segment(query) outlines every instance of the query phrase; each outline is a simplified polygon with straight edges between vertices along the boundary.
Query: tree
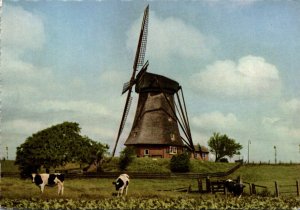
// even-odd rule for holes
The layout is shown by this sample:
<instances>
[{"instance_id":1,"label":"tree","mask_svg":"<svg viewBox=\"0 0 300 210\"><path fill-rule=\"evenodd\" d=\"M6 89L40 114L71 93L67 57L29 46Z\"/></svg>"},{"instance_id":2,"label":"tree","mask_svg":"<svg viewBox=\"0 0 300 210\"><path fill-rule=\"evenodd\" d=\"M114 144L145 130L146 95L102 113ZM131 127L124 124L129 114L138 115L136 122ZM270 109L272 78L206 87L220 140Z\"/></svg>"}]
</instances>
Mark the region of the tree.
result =
<instances>
[{"instance_id":1,"label":"tree","mask_svg":"<svg viewBox=\"0 0 300 210\"><path fill-rule=\"evenodd\" d=\"M230 139L226 134L222 135L221 135L218 133L213 133L213 136L209 139L208 144L208 145L211 149L209 150L214 153L216 158L215 161L216 162L220 160L222 158L226 156L230 157L230 158L234 156L232 155L238 155L241 153L238 151L242 149L242 145L238 143L236 143L234 139Z\"/></svg>"},{"instance_id":2,"label":"tree","mask_svg":"<svg viewBox=\"0 0 300 210\"><path fill-rule=\"evenodd\" d=\"M178 155L174 155L171 159L170 164L170 168L172 172L189 172L190 170L190 154L186 152Z\"/></svg>"},{"instance_id":3,"label":"tree","mask_svg":"<svg viewBox=\"0 0 300 210\"><path fill-rule=\"evenodd\" d=\"M78 149L76 150L78 154L73 156L77 157L76 158L76 161L82 164L85 163L92 164L92 163L96 166L97 170L98 171L102 171L102 169L101 167L106 153L107 155L109 147L108 145L104 145L99 142L94 141L85 136L82 139L81 144L77 145ZM79 154L78 152L79 150Z\"/></svg>"},{"instance_id":4,"label":"tree","mask_svg":"<svg viewBox=\"0 0 300 210\"><path fill-rule=\"evenodd\" d=\"M136 152L134 147L132 146L128 146L126 147L121 151L119 161L119 168L121 171L126 170L126 169L129 165L134 159L136 156Z\"/></svg>"},{"instance_id":5,"label":"tree","mask_svg":"<svg viewBox=\"0 0 300 210\"><path fill-rule=\"evenodd\" d=\"M43 167L49 171L50 167L64 166L66 163L71 162L90 163L93 158L101 157L108 150L108 146L102 144L80 135L80 128L78 123L70 122L64 122L64 123L55 125L40 131L27 138L24 143L17 147L17 152L15 164L19 165L22 177L27 177L30 173L37 172Z\"/></svg>"}]
</instances>

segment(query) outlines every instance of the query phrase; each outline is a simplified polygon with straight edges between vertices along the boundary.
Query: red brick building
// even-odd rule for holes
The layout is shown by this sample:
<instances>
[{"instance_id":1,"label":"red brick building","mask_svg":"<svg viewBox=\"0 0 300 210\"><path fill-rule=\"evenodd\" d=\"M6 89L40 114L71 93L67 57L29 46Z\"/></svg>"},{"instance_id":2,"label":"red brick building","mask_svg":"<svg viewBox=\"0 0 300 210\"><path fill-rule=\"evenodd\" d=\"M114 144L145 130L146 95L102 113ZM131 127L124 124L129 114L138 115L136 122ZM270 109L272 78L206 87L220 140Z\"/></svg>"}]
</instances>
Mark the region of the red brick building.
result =
<instances>
[{"instance_id":1,"label":"red brick building","mask_svg":"<svg viewBox=\"0 0 300 210\"><path fill-rule=\"evenodd\" d=\"M195 151L195 153L194 158L200 160L208 161L209 159L209 152L208 148L204 147L206 146L201 146L198 144L199 145L194 145Z\"/></svg>"}]
</instances>

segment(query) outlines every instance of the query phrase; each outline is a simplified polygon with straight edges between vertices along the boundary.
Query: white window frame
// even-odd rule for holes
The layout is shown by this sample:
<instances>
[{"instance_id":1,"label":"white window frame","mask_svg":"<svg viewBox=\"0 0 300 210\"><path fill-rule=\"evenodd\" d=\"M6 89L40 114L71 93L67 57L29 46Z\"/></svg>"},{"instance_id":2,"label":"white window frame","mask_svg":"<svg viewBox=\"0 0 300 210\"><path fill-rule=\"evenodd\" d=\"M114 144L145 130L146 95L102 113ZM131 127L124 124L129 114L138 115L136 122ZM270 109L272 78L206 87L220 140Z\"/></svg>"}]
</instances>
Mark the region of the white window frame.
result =
<instances>
[{"instance_id":1,"label":"white window frame","mask_svg":"<svg viewBox=\"0 0 300 210\"><path fill-rule=\"evenodd\" d=\"M149 156L150 154L149 150L150 151L151 150L147 149L144 149L144 156ZM146 153L146 151L147 151L147 152Z\"/></svg>"},{"instance_id":2,"label":"white window frame","mask_svg":"<svg viewBox=\"0 0 300 210\"><path fill-rule=\"evenodd\" d=\"M177 147L175 146L170 146L169 149L169 154L177 154Z\"/></svg>"}]
</instances>

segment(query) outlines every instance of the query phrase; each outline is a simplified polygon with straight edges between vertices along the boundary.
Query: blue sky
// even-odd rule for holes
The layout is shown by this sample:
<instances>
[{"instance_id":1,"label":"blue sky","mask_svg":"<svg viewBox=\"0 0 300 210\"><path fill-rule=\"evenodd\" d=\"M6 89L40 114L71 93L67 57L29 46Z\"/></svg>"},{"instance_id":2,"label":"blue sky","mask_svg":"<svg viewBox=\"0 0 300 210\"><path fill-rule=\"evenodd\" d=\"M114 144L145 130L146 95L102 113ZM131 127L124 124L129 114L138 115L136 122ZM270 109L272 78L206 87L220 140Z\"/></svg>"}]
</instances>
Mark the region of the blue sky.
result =
<instances>
[{"instance_id":1,"label":"blue sky","mask_svg":"<svg viewBox=\"0 0 300 210\"><path fill-rule=\"evenodd\" d=\"M83 134L95 140L108 144L113 148L126 96L121 96L122 85L130 78L143 10L149 3L150 7L149 30L146 57L150 64L149 71L169 77L179 82L183 88L191 126L194 143L205 145L214 132L226 134L244 146L240 158L247 159L248 141L250 140L250 161L274 161L274 146L277 146L277 160L284 162L299 162L300 158L300 85L300 3L296 1L229 0L225 1L156 1L5 1L2 6L2 62L1 66L2 85L1 154L6 157L4 148L8 146L10 159L15 157L16 148L31 134L55 124L65 121L74 121L79 123ZM131 127L138 95L135 95L132 106L118 149L121 149Z\"/></svg>"}]
</instances>

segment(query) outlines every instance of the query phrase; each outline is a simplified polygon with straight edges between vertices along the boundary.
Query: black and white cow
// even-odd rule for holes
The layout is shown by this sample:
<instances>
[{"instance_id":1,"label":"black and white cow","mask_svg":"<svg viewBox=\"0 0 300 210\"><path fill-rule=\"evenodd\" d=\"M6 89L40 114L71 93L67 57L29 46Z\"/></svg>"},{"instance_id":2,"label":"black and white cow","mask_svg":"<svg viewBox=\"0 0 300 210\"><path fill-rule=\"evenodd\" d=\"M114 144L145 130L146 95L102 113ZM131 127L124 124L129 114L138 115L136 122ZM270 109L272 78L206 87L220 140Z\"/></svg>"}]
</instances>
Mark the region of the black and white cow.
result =
<instances>
[{"instance_id":1,"label":"black and white cow","mask_svg":"<svg viewBox=\"0 0 300 210\"><path fill-rule=\"evenodd\" d=\"M237 182L230 179L229 179L225 181L225 187L227 191L231 193L235 196L238 196L240 198L243 192L243 188L246 186L241 183L242 182Z\"/></svg>"},{"instance_id":2,"label":"black and white cow","mask_svg":"<svg viewBox=\"0 0 300 210\"><path fill-rule=\"evenodd\" d=\"M125 193L125 195L127 195L128 188L129 182L129 176L126 174L122 174L112 183L115 185L117 193L117 196L121 196ZM125 190L125 192L123 191Z\"/></svg>"},{"instance_id":3,"label":"black and white cow","mask_svg":"<svg viewBox=\"0 0 300 210\"><path fill-rule=\"evenodd\" d=\"M64 174L57 173L51 174L44 173L42 174L32 174L32 182L36 184L36 185L40 187L42 193L44 192L44 188L46 185L49 186L53 186L57 184L58 186L58 194L59 194L63 195L64 187Z\"/></svg>"}]
</instances>

